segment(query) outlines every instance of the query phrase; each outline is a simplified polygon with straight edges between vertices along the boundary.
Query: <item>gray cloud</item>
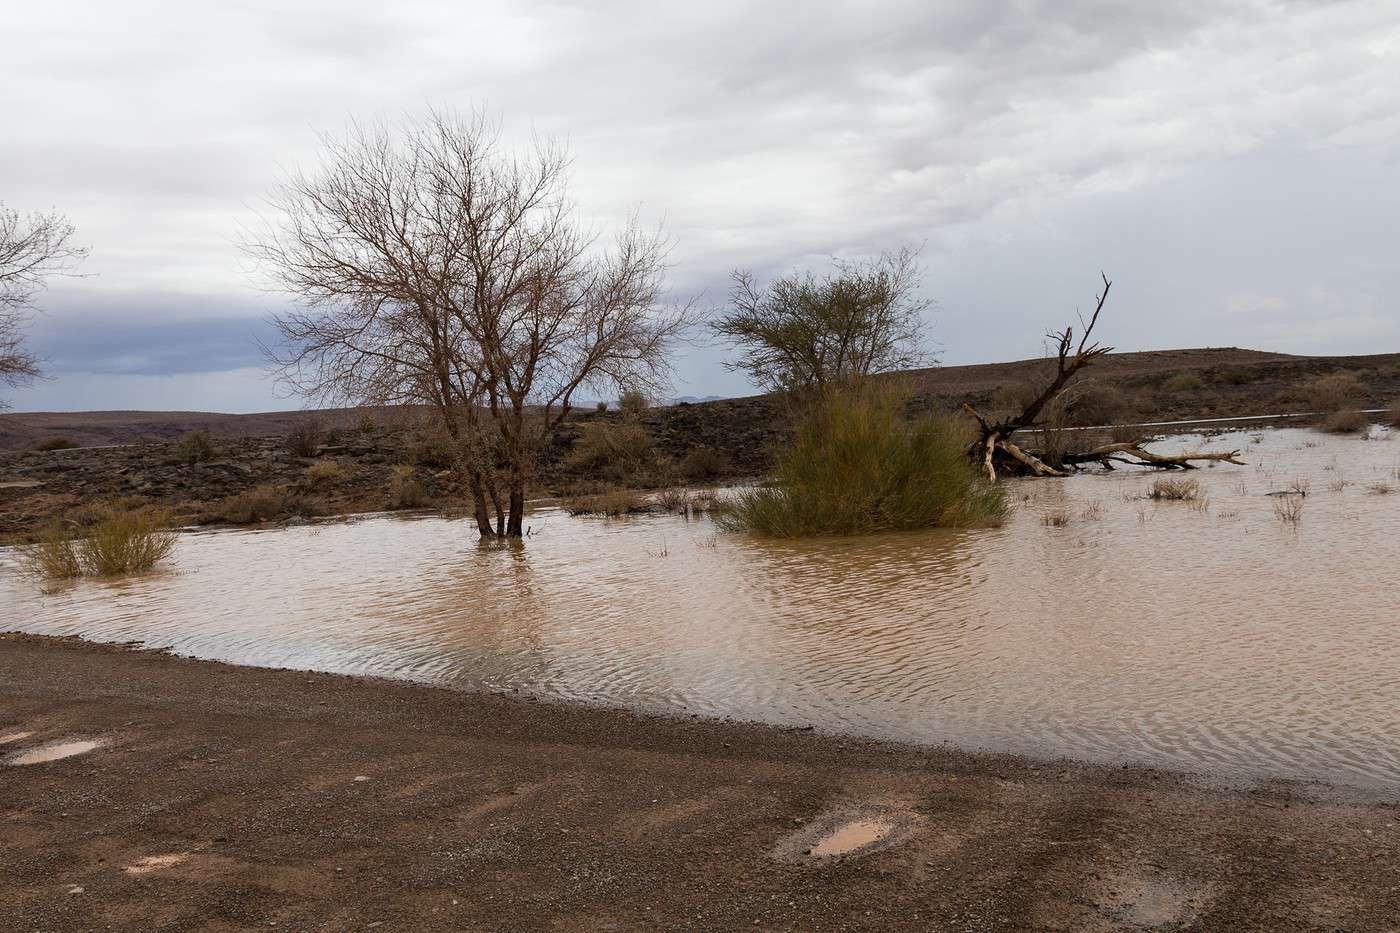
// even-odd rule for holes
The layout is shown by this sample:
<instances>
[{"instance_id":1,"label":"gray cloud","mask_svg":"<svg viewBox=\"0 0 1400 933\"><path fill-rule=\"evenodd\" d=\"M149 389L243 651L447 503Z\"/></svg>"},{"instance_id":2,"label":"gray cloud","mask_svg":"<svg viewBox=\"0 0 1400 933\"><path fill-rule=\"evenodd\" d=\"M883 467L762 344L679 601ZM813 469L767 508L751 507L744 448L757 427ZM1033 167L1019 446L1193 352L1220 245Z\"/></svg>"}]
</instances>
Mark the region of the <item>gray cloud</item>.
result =
<instances>
[{"instance_id":1,"label":"gray cloud","mask_svg":"<svg viewBox=\"0 0 1400 933\"><path fill-rule=\"evenodd\" d=\"M253 358L236 347L278 299L258 291L233 243L283 166L313 164L317 130L338 130L349 118L394 119L428 106L492 106L516 139L536 130L567 136L576 154L574 180L583 209L606 227L635 210L664 218L675 239L675 286L721 300L727 271L737 265L765 272L924 241L936 332L951 363L1038 353L1040 332L1089 298L1100 266L1118 279L1111 336L1121 348L1236 343L1297 352L1375 352L1400 343L1392 249L1400 134L1400 0L1317 2L1208 0L1132 5L1111 0L910 2L458 3L52 3L0 12L10 51L0 68L8 112L0 150L0 199L16 207L61 207L93 248L84 279L55 283L36 337L58 378L16 404L102 405L76 397L79 371L128 382L149 407L181 407L151 377L159 373L252 372ZM683 392L740 391L743 386L705 350L682 360ZM238 396L255 405L266 387Z\"/></svg>"}]
</instances>

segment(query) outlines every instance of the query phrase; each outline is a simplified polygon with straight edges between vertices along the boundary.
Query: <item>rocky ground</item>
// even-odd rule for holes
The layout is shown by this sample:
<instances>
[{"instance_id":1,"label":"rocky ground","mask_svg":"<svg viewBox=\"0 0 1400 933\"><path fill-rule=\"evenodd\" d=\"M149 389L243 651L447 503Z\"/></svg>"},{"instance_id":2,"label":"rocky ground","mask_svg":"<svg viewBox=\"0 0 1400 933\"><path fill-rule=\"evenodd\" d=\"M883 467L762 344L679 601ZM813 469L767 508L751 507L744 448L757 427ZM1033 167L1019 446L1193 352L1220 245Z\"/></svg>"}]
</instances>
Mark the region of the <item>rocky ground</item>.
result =
<instances>
[{"instance_id":1,"label":"rocky ground","mask_svg":"<svg viewBox=\"0 0 1400 933\"><path fill-rule=\"evenodd\" d=\"M260 487L274 487L286 500L276 520L416 505L461 507L463 499L412 411L365 408L316 414L315 447L293 451L287 439L309 428L310 414L285 412L256 415L119 412L0 415L0 475L0 543L31 539L47 524L105 499L170 507L181 522L204 523L236 520L238 497ZM1354 357L1299 357L1232 349L1199 349L1108 355L1087 372L1071 422L1094 424L1235 416L1306 410L1308 382L1331 372L1354 374L1362 391L1349 401L1359 407L1383 407L1400 399L1400 354ZM787 423L781 403L765 396L651 408L638 419L651 447L641 462L611 473L571 465L571 451L588 422L600 420L615 423L626 417L616 411L575 413L544 458L532 495L568 495L597 492L609 486L655 487L679 483L714 483L763 474L784 437ZM910 384L914 408L954 411L966 401L989 413L1026 386L1043 382L1046 360L939 368L902 375ZM44 451L32 449L48 431L66 431L88 444L107 439L116 445ZM198 429L210 432L216 448L209 459L192 463L181 454L180 442ZM398 493L395 466L406 466L418 494L406 499ZM319 462L335 462L338 475L314 480L307 470ZM696 471L688 458L697 450L707 453L705 469Z\"/></svg>"},{"instance_id":2,"label":"rocky ground","mask_svg":"<svg viewBox=\"0 0 1400 933\"><path fill-rule=\"evenodd\" d=\"M663 718L328 675L236 667L69 641L7 634L0 643L0 929L19 931L285 929L303 931L392 930L1390 930L1400 914L1396 806L1312 784L1214 788L1173 773L881 744L766 727ZM58 742L95 742L85 754L25 765Z\"/></svg>"}]
</instances>

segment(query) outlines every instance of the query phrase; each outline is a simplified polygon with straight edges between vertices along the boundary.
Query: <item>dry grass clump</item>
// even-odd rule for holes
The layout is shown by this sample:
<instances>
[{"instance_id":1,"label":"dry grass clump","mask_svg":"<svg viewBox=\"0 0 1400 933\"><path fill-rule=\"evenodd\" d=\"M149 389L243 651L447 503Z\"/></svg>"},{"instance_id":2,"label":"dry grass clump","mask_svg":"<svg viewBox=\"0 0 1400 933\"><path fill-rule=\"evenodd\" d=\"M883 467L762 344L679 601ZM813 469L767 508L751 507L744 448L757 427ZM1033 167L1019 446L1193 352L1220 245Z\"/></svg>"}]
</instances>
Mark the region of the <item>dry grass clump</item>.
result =
<instances>
[{"instance_id":1,"label":"dry grass clump","mask_svg":"<svg viewBox=\"0 0 1400 933\"><path fill-rule=\"evenodd\" d=\"M75 529L57 523L45 529L35 543L19 546L18 553L22 571L42 581L54 581L70 579L82 576L84 572L75 541Z\"/></svg>"},{"instance_id":2,"label":"dry grass clump","mask_svg":"<svg viewBox=\"0 0 1400 933\"><path fill-rule=\"evenodd\" d=\"M674 488L661 491L657 496L656 502L662 511L673 514L686 514L691 510L692 496L689 490Z\"/></svg>"},{"instance_id":3,"label":"dry grass clump","mask_svg":"<svg viewBox=\"0 0 1400 933\"><path fill-rule=\"evenodd\" d=\"M1276 517L1287 525L1297 526L1301 520L1306 500L1303 496L1291 494L1274 498L1273 507Z\"/></svg>"},{"instance_id":4,"label":"dry grass clump","mask_svg":"<svg viewBox=\"0 0 1400 933\"><path fill-rule=\"evenodd\" d=\"M986 484L967 459L965 426L941 414L908 419L903 414L905 396L897 388L868 386L861 389L830 393L816 401L797 425L793 445L778 456L775 484L741 493L722 520L726 527L774 537L861 533L940 526L970 527L999 523L1006 510L1003 488Z\"/></svg>"},{"instance_id":5,"label":"dry grass clump","mask_svg":"<svg viewBox=\"0 0 1400 933\"><path fill-rule=\"evenodd\" d=\"M176 454L183 462L191 464L212 461L216 455L216 449L208 430L200 429L185 435L176 446Z\"/></svg>"},{"instance_id":6,"label":"dry grass clump","mask_svg":"<svg viewBox=\"0 0 1400 933\"><path fill-rule=\"evenodd\" d=\"M263 484L243 493L224 500L218 508L215 518L232 524L251 524L290 515L309 515L311 510L306 500L287 488L271 484Z\"/></svg>"},{"instance_id":7,"label":"dry grass clump","mask_svg":"<svg viewBox=\"0 0 1400 933\"><path fill-rule=\"evenodd\" d=\"M416 477L416 470L412 465L401 464L394 467L390 477L389 508L394 509L415 509L428 507L431 503L427 490Z\"/></svg>"},{"instance_id":8,"label":"dry grass clump","mask_svg":"<svg viewBox=\"0 0 1400 933\"><path fill-rule=\"evenodd\" d=\"M696 447L689 450L677 465L678 472L688 480L693 482L713 479L723 475L730 470L730 460L725 454L710 447Z\"/></svg>"},{"instance_id":9,"label":"dry grass clump","mask_svg":"<svg viewBox=\"0 0 1400 933\"><path fill-rule=\"evenodd\" d=\"M1353 372L1334 372L1312 380L1302 387L1303 398L1313 411L1328 412L1338 412L1347 407L1355 404L1358 399L1366 394L1366 387Z\"/></svg>"},{"instance_id":10,"label":"dry grass clump","mask_svg":"<svg viewBox=\"0 0 1400 933\"><path fill-rule=\"evenodd\" d=\"M576 516L600 515L607 517L616 517L647 512L651 508L645 499L632 491L617 490L600 494L578 497L564 501L561 506L571 515Z\"/></svg>"},{"instance_id":11,"label":"dry grass clump","mask_svg":"<svg viewBox=\"0 0 1400 933\"><path fill-rule=\"evenodd\" d=\"M1069 511L1063 507L1055 507L1048 510L1041 515L1041 524L1048 527L1063 527L1069 525L1071 521L1071 517Z\"/></svg>"},{"instance_id":12,"label":"dry grass clump","mask_svg":"<svg viewBox=\"0 0 1400 933\"><path fill-rule=\"evenodd\" d=\"M613 422L596 420L579 425L579 435L566 460L567 466L576 470L594 473L614 482L624 482L647 470L654 465L654 440L646 428L636 421Z\"/></svg>"},{"instance_id":13,"label":"dry grass clump","mask_svg":"<svg viewBox=\"0 0 1400 933\"><path fill-rule=\"evenodd\" d=\"M1160 478L1155 480L1147 495L1149 499L1156 501L1190 501L1198 499L1200 495L1200 487L1197 480L1183 478Z\"/></svg>"},{"instance_id":14,"label":"dry grass clump","mask_svg":"<svg viewBox=\"0 0 1400 933\"><path fill-rule=\"evenodd\" d=\"M628 389L622 392L617 402L618 410L625 415L636 417L646 411L650 406L650 401L644 393L636 389Z\"/></svg>"},{"instance_id":15,"label":"dry grass clump","mask_svg":"<svg viewBox=\"0 0 1400 933\"><path fill-rule=\"evenodd\" d=\"M361 413L358 417L352 429L353 433L366 437L369 437L379 432L379 423L373 414L367 411Z\"/></svg>"},{"instance_id":16,"label":"dry grass clump","mask_svg":"<svg viewBox=\"0 0 1400 933\"><path fill-rule=\"evenodd\" d=\"M169 528L171 517L167 511L148 507L132 510L113 507L93 525L85 527L76 524L56 525L47 530L38 542L20 548L21 563L26 572L48 582L85 576L111 576L144 572L169 555L177 542L177 533Z\"/></svg>"},{"instance_id":17,"label":"dry grass clump","mask_svg":"<svg viewBox=\"0 0 1400 933\"><path fill-rule=\"evenodd\" d=\"M323 460L313 464L304 471L303 477L306 483L313 488L331 486L344 481L348 475L348 471L342 463L334 460Z\"/></svg>"},{"instance_id":18,"label":"dry grass clump","mask_svg":"<svg viewBox=\"0 0 1400 933\"><path fill-rule=\"evenodd\" d=\"M1089 426L1112 425L1132 417L1137 406L1127 394L1117 387L1101 383L1087 383L1074 392L1067 402L1068 424L1072 426Z\"/></svg>"},{"instance_id":19,"label":"dry grass clump","mask_svg":"<svg viewBox=\"0 0 1400 933\"><path fill-rule=\"evenodd\" d=\"M34 450L40 452L47 452L59 450L78 448L79 444L66 437L51 437L40 441L34 446Z\"/></svg>"},{"instance_id":20,"label":"dry grass clump","mask_svg":"<svg viewBox=\"0 0 1400 933\"><path fill-rule=\"evenodd\" d=\"M1169 377L1162 384L1162 389L1167 392L1173 394L1196 390L1202 388L1204 384L1200 376L1193 372L1180 372Z\"/></svg>"},{"instance_id":21,"label":"dry grass clump","mask_svg":"<svg viewBox=\"0 0 1400 933\"><path fill-rule=\"evenodd\" d=\"M1332 413L1322 422L1321 429L1327 433L1340 434L1352 434L1367 431L1370 426L1370 418L1365 414L1359 411L1338 411Z\"/></svg>"},{"instance_id":22,"label":"dry grass clump","mask_svg":"<svg viewBox=\"0 0 1400 933\"><path fill-rule=\"evenodd\" d=\"M296 425L287 435L285 441L287 450L293 457L308 458L314 457L321 442L322 434L319 423L315 418L307 418Z\"/></svg>"},{"instance_id":23,"label":"dry grass clump","mask_svg":"<svg viewBox=\"0 0 1400 933\"><path fill-rule=\"evenodd\" d=\"M1368 485L1368 491L1373 494L1384 495L1392 493L1395 489L1390 485L1383 482L1376 482Z\"/></svg>"}]
</instances>

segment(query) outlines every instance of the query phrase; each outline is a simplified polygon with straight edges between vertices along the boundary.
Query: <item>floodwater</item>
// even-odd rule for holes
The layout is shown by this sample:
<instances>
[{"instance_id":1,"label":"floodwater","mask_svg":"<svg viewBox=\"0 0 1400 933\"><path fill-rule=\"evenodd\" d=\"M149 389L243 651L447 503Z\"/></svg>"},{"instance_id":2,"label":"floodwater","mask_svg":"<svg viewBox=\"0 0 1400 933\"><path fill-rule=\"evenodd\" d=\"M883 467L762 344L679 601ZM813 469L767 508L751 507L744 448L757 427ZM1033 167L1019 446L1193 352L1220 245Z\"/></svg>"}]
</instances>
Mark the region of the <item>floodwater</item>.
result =
<instances>
[{"instance_id":1,"label":"floodwater","mask_svg":"<svg viewBox=\"0 0 1400 933\"><path fill-rule=\"evenodd\" d=\"M0 628L130 642L231 662L386 676L684 713L737 717L913 741L1183 768L1220 775L1313 778L1400 790L1400 443L1378 428L1371 439L1328 437L1299 428L1167 440L1154 449L1239 448L1248 464L1192 471L1208 503L1154 502L1142 498L1156 475L1130 471L1010 483L1017 508L1003 528L780 542L719 533L708 520L575 518L543 506L529 517L534 535L521 549L479 549L469 522L382 517L281 530L195 533L183 537L167 572L117 583L84 582L49 596L15 574L0 572ZM1296 525L1279 519L1272 495L1296 484L1309 492Z\"/></svg>"}]
</instances>

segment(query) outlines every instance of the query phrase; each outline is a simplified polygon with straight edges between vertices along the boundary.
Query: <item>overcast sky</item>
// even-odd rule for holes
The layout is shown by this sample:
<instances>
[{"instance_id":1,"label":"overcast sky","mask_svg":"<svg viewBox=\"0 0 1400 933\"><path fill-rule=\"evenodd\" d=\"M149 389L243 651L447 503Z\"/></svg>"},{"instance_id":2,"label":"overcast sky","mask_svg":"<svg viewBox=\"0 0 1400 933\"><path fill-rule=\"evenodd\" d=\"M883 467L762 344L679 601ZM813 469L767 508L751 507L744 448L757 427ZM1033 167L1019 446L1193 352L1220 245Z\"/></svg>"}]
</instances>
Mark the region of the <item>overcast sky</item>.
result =
<instances>
[{"instance_id":1,"label":"overcast sky","mask_svg":"<svg viewBox=\"0 0 1400 933\"><path fill-rule=\"evenodd\" d=\"M931 329L946 364L1038 356L1043 332L1091 301L1100 268L1116 280L1103 337L1121 349L1233 345L1300 353L1400 352L1400 0L1341 2L1022 0L602 2L61 2L0 2L0 198L9 208L63 210L92 251L81 278L54 282L31 334L52 379L8 397L17 410L128 408L246 411L296 407L263 376L256 341L283 300L252 276L235 240L285 168L315 166L317 134L356 119L399 119L431 107L491 107L511 135L537 131L567 137L574 153L573 186L585 215L606 229L633 212L664 221L675 242L671 281L677 293L722 302L731 268L767 274L923 243ZM741 394L747 385L720 367L720 350L694 350L679 361L678 394Z\"/></svg>"}]
</instances>

